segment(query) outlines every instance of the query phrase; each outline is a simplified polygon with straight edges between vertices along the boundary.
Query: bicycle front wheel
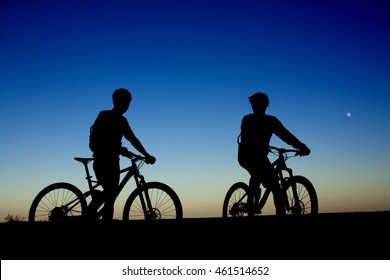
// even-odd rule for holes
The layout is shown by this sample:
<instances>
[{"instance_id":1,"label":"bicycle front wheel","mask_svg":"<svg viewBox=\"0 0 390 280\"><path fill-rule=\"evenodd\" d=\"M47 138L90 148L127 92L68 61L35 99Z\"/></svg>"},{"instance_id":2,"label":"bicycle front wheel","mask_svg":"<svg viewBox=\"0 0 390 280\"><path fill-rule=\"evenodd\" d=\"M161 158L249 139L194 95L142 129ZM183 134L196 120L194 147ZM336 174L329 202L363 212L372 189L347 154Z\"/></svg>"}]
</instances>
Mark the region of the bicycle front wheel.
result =
<instances>
[{"instance_id":1,"label":"bicycle front wheel","mask_svg":"<svg viewBox=\"0 0 390 280\"><path fill-rule=\"evenodd\" d=\"M175 191L167 185L159 182L149 182L133 191L128 198L125 204L123 212L123 220L143 220L148 219L152 220L169 219L183 219L183 211L181 202ZM148 209L148 205L146 203L146 194L150 199L152 209ZM145 212L143 207L142 200L145 202Z\"/></svg>"},{"instance_id":2,"label":"bicycle front wheel","mask_svg":"<svg viewBox=\"0 0 390 280\"><path fill-rule=\"evenodd\" d=\"M287 181L283 188L286 192L287 196L287 204L286 206L287 214L293 215L297 215L318 214L318 199L316 191L312 183L306 178L302 176L294 176Z\"/></svg>"},{"instance_id":3,"label":"bicycle front wheel","mask_svg":"<svg viewBox=\"0 0 390 280\"><path fill-rule=\"evenodd\" d=\"M29 210L29 222L48 221L61 221L79 218L86 212L87 204L82 192L76 187L68 183L61 182L52 184L42 189L34 199Z\"/></svg>"},{"instance_id":4,"label":"bicycle front wheel","mask_svg":"<svg viewBox=\"0 0 390 280\"><path fill-rule=\"evenodd\" d=\"M247 202L247 197L248 199L247 193L249 188L248 185L242 182L237 182L230 187L224 199L223 206L222 214L223 218L232 217L243 217L248 212L243 210Z\"/></svg>"}]
</instances>

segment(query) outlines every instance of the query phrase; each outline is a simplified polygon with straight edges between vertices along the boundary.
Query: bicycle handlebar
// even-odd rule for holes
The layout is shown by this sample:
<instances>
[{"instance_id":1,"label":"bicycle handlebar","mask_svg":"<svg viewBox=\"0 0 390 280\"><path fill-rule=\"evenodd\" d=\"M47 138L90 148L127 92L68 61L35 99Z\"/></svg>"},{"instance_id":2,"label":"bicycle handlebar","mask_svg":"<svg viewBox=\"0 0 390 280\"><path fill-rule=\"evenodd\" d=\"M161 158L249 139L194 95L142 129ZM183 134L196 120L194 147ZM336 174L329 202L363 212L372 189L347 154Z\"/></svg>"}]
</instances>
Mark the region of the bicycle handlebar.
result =
<instances>
[{"instance_id":1,"label":"bicycle handlebar","mask_svg":"<svg viewBox=\"0 0 390 280\"><path fill-rule=\"evenodd\" d=\"M285 153L290 152L299 152L299 150L295 149L290 149L280 148L273 146L269 146L270 149L275 150L279 152Z\"/></svg>"},{"instance_id":2,"label":"bicycle handlebar","mask_svg":"<svg viewBox=\"0 0 390 280\"><path fill-rule=\"evenodd\" d=\"M155 158L153 157L146 157L142 155L136 154L130 151L125 147L122 147L121 150L121 155L130 159L130 160L134 160L138 161L139 160L143 160L145 163L150 164L154 164L155 162Z\"/></svg>"},{"instance_id":3,"label":"bicycle handlebar","mask_svg":"<svg viewBox=\"0 0 390 280\"><path fill-rule=\"evenodd\" d=\"M297 149L289 149L281 148L273 146L269 146L269 150L272 152L271 150L275 150L280 154L278 155L283 154L291 152L295 152L295 156L304 156L301 153L301 151Z\"/></svg>"},{"instance_id":4,"label":"bicycle handlebar","mask_svg":"<svg viewBox=\"0 0 390 280\"><path fill-rule=\"evenodd\" d=\"M122 147L121 151L121 155L130 159L142 160L146 159L145 157L134 153L128 150L127 149L127 148Z\"/></svg>"}]
</instances>

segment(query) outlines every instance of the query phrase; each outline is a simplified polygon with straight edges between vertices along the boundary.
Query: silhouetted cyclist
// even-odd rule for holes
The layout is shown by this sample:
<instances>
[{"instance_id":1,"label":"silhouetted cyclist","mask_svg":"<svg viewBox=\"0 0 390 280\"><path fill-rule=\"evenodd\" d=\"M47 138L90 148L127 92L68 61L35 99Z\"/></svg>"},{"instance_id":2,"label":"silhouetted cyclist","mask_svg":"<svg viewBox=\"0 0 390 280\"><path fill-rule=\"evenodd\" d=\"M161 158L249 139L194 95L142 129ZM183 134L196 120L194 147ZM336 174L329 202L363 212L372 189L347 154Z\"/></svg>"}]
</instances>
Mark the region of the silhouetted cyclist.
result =
<instances>
[{"instance_id":1,"label":"silhouetted cyclist","mask_svg":"<svg viewBox=\"0 0 390 280\"><path fill-rule=\"evenodd\" d=\"M258 92L249 97L249 101L252 107L253 114L247 114L242 118L241 127L241 133L239 138L238 157L238 161L241 166L248 171L250 175L248 201L247 207L251 216L256 210L254 207L256 196L256 191L262 182L264 187L272 189L273 197L277 215L285 215L285 207L278 181L278 177L271 164L268 158L270 138L274 134L286 143L299 150L301 155L310 155L310 149L285 128L281 122L274 116L265 114L266 109L269 105L269 100L267 95L262 92Z\"/></svg>"},{"instance_id":2,"label":"silhouetted cyclist","mask_svg":"<svg viewBox=\"0 0 390 280\"><path fill-rule=\"evenodd\" d=\"M114 190L118 187L120 178L120 164L119 159L122 149L122 137L125 137L132 145L132 146L147 158L146 162L152 164L157 160L148 153L133 132L127 120L123 115L128 110L132 97L131 93L126 89L120 88L113 92L112 98L113 102L113 109L101 111L95 121L90 130L90 139L89 146L93 153L94 161L93 166L96 177L98 181L102 186L104 190L104 196L105 202L103 212L103 220L112 220L114 211L115 194Z\"/></svg>"}]
</instances>

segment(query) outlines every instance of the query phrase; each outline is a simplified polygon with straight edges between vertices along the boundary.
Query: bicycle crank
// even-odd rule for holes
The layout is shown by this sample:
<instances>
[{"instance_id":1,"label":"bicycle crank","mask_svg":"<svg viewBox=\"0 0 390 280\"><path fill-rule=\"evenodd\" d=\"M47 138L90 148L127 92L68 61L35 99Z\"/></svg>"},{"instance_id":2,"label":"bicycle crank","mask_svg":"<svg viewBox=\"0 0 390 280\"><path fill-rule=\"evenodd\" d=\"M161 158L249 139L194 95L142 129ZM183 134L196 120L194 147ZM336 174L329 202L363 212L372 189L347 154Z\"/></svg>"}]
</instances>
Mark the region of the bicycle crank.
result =
<instances>
[{"instance_id":1,"label":"bicycle crank","mask_svg":"<svg viewBox=\"0 0 390 280\"><path fill-rule=\"evenodd\" d=\"M63 206L60 207L56 207L49 213L49 217L48 215L50 221L57 221L64 220L65 216L66 218L67 208Z\"/></svg>"}]
</instances>

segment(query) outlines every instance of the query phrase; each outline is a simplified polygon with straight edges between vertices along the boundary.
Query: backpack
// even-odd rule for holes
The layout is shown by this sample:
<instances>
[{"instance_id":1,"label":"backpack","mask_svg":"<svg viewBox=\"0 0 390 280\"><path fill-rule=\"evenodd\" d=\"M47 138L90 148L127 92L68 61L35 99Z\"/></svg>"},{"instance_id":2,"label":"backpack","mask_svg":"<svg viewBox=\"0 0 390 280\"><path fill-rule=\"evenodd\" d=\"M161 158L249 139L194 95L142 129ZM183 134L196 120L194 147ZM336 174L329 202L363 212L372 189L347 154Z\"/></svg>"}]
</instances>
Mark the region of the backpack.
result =
<instances>
[{"instance_id":1,"label":"backpack","mask_svg":"<svg viewBox=\"0 0 390 280\"><path fill-rule=\"evenodd\" d=\"M89 147L92 152L94 151L97 145L96 142L97 142L96 137L97 139L96 134L93 128L94 128L94 126L93 124L90 128L89 143Z\"/></svg>"},{"instance_id":2,"label":"backpack","mask_svg":"<svg viewBox=\"0 0 390 280\"><path fill-rule=\"evenodd\" d=\"M119 155L121 147L121 139L123 135L122 128L122 123L124 117L120 116L119 118L114 114L110 111L101 111L93 124L90 128L89 143L89 147L92 152L96 155L97 154L108 156Z\"/></svg>"}]
</instances>

